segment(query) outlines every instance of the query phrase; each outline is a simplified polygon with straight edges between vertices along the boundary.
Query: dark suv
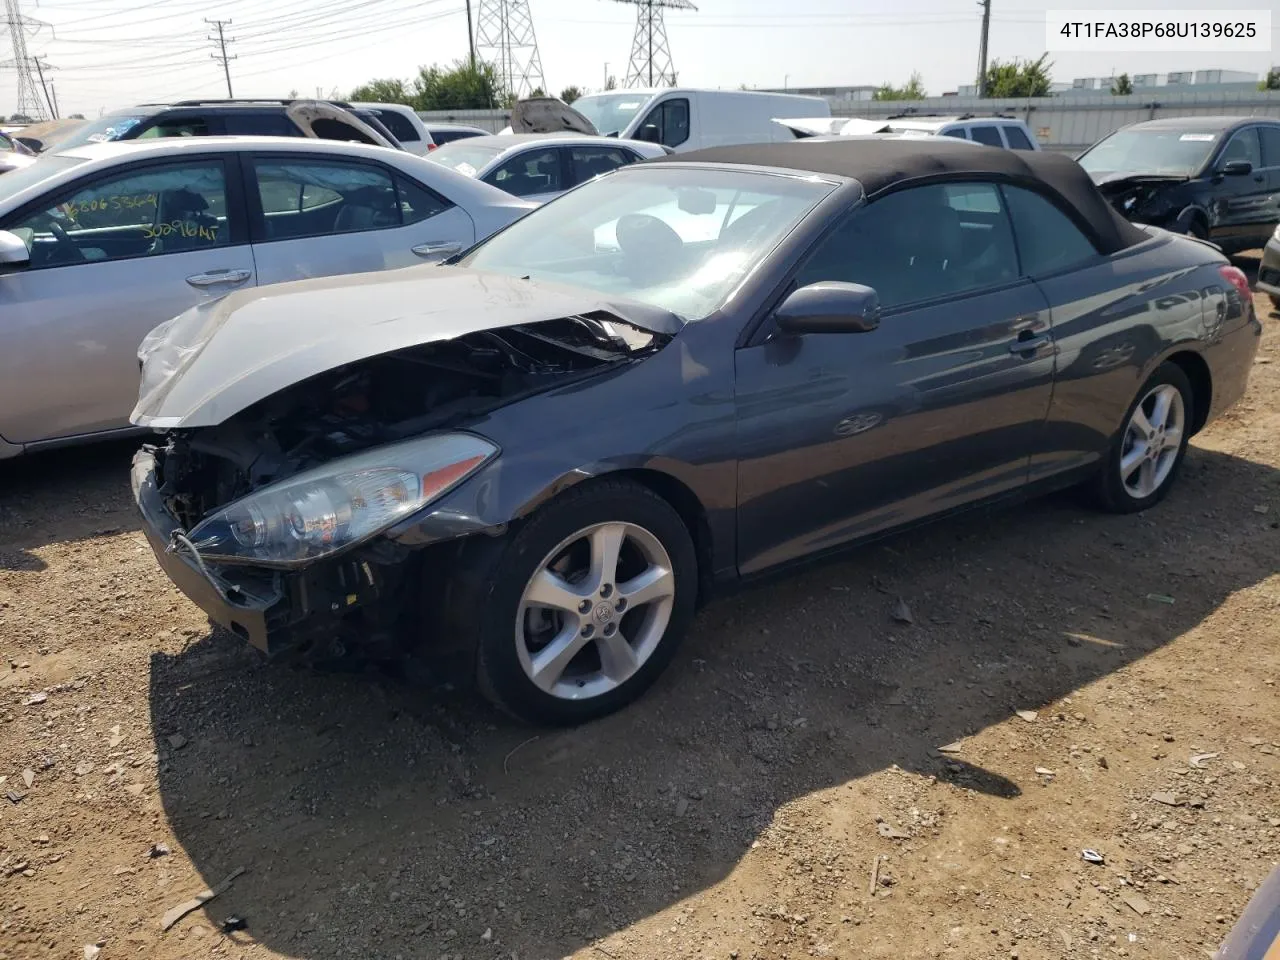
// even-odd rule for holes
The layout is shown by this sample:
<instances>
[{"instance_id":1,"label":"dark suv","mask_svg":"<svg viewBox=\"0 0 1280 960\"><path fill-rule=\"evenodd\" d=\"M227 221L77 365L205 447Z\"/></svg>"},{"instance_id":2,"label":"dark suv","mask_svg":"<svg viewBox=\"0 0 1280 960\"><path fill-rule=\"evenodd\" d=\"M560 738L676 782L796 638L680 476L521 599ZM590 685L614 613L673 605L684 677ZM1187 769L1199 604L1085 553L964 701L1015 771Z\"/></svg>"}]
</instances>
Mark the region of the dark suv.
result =
<instances>
[{"instance_id":1,"label":"dark suv","mask_svg":"<svg viewBox=\"0 0 1280 960\"><path fill-rule=\"evenodd\" d=\"M348 140L404 149L383 123L376 110L356 108L338 101L296 100L189 100L168 104L146 104L109 113L78 128L68 138L55 142L58 148L67 148L93 142L179 136L277 136ZM383 138L387 143L380 143L351 121L352 116Z\"/></svg>"},{"instance_id":2,"label":"dark suv","mask_svg":"<svg viewBox=\"0 0 1280 960\"><path fill-rule=\"evenodd\" d=\"M1280 221L1280 121L1259 117L1183 117L1149 121L1127 126L1102 139L1078 158L1113 207L1128 219L1211 240L1229 253L1263 246Z\"/></svg>"}]
</instances>

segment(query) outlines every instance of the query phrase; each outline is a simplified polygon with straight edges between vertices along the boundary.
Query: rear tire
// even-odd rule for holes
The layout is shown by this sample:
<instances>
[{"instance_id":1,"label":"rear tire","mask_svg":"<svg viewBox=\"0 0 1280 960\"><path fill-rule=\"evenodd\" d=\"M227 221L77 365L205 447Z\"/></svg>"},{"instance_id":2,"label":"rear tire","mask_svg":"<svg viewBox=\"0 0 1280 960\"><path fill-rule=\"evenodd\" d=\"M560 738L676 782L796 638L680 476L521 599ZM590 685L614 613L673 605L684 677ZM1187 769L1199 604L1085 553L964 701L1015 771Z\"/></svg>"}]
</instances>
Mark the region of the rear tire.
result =
<instances>
[{"instance_id":1,"label":"rear tire","mask_svg":"<svg viewBox=\"0 0 1280 960\"><path fill-rule=\"evenodd\" d=\"M1274 312L1280 312L1280 296L1274 295L1269 295L1272 306Z\"/></svg>"},{"instance_id":2,"label":"rear tire","mask_svg":"<svg viewBox=\"0 0 1280 960\"><path fill-rule=\"evenodd\" d=\"M1125 514L1143 511L1159 503L1173 486L1183 461L1191 430L1191 417L1195 408L1193 390L1187 376L1178 365L1166 361L1155 371L1138 392L1111 444L1103 465L1094 483L1094 492L1101 507L1110 512Z\"/></svg>"},{"instance_id":3,"label":"rear tire","mask_svg":"<svg viewBox=\"0 0 1280 960\"><path fill-rule=\"evenodd\" d=\"M616 711L640 696L669 664L694 614L698 580L696 555L691 536L679 514L653 491L633 481L604 479L578 486L540 508L503 546L486 570L478 605L462 615L474 628L479 689L498 706L526 722L558 726L582 723Z\"/></svg>"}]
</instances>

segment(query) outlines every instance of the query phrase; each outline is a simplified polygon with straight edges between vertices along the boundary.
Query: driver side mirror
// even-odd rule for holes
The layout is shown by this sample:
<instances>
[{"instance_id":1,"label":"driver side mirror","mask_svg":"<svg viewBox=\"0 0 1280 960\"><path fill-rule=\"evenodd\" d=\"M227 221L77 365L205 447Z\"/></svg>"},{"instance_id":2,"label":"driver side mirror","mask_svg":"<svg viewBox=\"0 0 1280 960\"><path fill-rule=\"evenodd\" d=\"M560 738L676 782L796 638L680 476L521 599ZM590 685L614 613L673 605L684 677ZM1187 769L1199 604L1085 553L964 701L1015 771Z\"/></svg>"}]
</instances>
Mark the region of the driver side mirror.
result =
<instances>
[{"instance_id":1,"label":"driver side mirror","mask_svg":"<svg viewBox=\"0 0 1280 960\"><path fill-rule=\"evenodd\" d=\"M880 322L880 306L878 294L870 287L861 284L830 281L823 281L794 290L775 311L774 318L779 331L794 335L810 333L863 333L877 329Z\"/></svg>"},{"instance_id":2,"label":"driver side mirror","mask_svg":"<svg viewBox=\"0 0 1280 960\"><path fill-rule=\"evenodd\" d=\"M22 238L12 232L0 230L0 271L10 268L26 267L30 262L30 251Z\"/></svg>"},{"instance_id":3,"label":"driver side mirror","mask_svg":"<svg viewBox=\"0 0 1280 960\"><path fill-rule=\"evenodd\" d=\"M656 124L645 124L637 131L637 140L656 144L660 142L660 132Z\"/></svg>"},{"instance_id":4,"label":"driver side mirror","mask_svg":"<svg viewBox=\"0 0 1280 960\"><path fill-rule=\"evenodd\" d=\"M1233 160L1224 164L1220 172L1227 176L1238 176L1251 174L1253 170L1253 166L1251 162L1247 160Z\"/></svg>"}]
</instances>

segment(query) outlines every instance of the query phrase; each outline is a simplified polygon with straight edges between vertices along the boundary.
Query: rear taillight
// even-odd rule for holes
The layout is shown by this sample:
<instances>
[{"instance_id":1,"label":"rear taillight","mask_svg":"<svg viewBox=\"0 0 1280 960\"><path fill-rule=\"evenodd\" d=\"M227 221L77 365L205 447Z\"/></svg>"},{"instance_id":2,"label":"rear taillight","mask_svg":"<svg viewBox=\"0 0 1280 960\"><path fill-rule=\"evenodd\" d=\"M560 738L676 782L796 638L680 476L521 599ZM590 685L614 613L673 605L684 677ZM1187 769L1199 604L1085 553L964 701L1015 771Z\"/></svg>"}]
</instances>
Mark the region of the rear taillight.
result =
<instances>
[{"instance_id":1,"label":"rear taillight","mask_svg":"<svg viewBox=\"0 0 1280 960\"><path fill-rule=\"evenodd\" d=\"M1252 294L1247 277L1239 268L1231 265L1223 265L1219 270L1222 277L1236 289L1245 303L1251 302Z\"/></svg>"},{"instance_id":2,"label":"rear taillight","mask_svg":"<svg viewBox=\"0 0 1280 960\"><path fill-rule=\"evenodd\" d=\"M437 148L438 144L432 143L427 146L428 152L432 151Z\"/></svg>"}]
</instances>

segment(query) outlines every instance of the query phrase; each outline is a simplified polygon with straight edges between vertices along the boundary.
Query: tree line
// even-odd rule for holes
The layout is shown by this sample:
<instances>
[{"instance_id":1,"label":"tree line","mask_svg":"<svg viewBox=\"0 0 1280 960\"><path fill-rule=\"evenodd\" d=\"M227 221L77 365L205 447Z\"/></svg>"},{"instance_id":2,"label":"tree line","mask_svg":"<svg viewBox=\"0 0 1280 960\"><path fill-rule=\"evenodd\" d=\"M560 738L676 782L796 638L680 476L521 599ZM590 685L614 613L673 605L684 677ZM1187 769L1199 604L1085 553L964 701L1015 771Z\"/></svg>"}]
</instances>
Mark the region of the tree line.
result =
<instances>
[{"instance_id":1,"label":"tree line","mask_svg":"<svg viewBox=\"0 0 1280 960\"><path fill-rule=\"evenodd\" d=\"M443 111L511 107L513 99L503 91L496 69L492 63L477 62L473 65L460 59L447 68L436 65L420 67L417 75L408 81L397 79L376 79L355 88L349 95L350 101L362 101L405 104L418 111ZM560 91L559 98L569 104L582 96L583 92L579 87L571 85ZM530 92L531 98L548 95L541 87Z\"/></svg>"}]
</instances>

